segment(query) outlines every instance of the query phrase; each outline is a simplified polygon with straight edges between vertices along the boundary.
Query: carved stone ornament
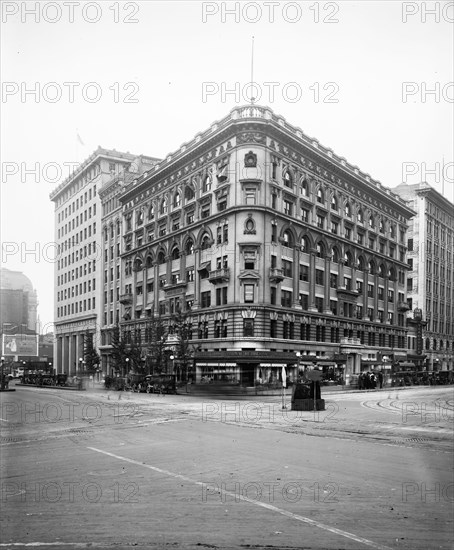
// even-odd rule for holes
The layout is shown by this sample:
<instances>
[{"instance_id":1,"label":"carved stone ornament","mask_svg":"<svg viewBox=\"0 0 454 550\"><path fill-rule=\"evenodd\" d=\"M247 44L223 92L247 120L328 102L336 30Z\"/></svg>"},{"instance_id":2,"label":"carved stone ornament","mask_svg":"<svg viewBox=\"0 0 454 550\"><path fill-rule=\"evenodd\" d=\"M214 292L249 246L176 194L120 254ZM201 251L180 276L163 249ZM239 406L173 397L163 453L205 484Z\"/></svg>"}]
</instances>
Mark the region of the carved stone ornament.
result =
<instances>
[{"instance_id":1,"label":"carved stone ornament","mask_svg":"<svg viewBox=\"0 0 454 550\"><path fill-rule=\"evenodd\" d=\"M244 157L244 163L245 167L256 167L257 165L257 155L252 152L254 151L249 151Z\"/></svg>"}]
</instances>

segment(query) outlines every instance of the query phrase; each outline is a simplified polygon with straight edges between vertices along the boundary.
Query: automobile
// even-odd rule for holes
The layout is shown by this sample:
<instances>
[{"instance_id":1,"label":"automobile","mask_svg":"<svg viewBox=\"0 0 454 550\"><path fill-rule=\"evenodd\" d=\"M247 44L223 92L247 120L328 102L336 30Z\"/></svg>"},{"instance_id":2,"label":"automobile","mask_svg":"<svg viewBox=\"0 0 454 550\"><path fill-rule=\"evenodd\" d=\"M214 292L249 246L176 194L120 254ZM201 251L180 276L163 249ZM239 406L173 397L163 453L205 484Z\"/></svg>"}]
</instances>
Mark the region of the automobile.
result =
<instances>
[{"instance_id":1,"label":"automobile","mask_svg":"<svg viewBox=\"0 0 454 550\"><path fill-rule=\"evenodd\" d=\"M145 376L146 388L147 393L176 394L176 375L170 374L154 374L152 375Z\"/></svg>"}]
</instances>

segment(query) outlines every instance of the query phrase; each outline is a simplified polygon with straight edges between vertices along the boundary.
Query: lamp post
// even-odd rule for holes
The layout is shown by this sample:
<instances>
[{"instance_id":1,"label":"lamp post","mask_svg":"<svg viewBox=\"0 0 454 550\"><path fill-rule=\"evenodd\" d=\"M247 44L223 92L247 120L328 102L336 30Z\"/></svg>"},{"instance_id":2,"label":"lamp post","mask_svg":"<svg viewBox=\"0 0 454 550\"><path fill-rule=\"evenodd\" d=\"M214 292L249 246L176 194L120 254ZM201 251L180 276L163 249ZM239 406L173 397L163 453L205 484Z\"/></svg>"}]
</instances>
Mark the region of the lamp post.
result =
<instances>
[{"instance_id":1,"label":"lamp post","mask_svg":"<svg viewBox=\"0 0 454 550\"><path fill-rule=\"evenodd\" d=\"M170 361L171 359L172 365L172 370L171 374L175 374L174 369L175 371L174 362L175 357L173 354L169 356Z\"/></svg>"},{"instance_id":2,"label":"lamp post","mask_svg":"<svg viewBox=\"0 0 454 550\"><path fill-rule=\"evenodd\" d=\"M79 373L77 374L81 375L82 368L82 364L83 360L80 356L79 361Z\"/></svg>"},{"instance_id":3,"label":"lamp post","mask_svg":"<svg viewBox=\"0 0 454 550\"><path fill-rule=\"evenodd\" d=\"M126 357L125 362L126 360L126 371L125 375L127 375L129 372L129 357Z\"/></svg>"}]
</instances>

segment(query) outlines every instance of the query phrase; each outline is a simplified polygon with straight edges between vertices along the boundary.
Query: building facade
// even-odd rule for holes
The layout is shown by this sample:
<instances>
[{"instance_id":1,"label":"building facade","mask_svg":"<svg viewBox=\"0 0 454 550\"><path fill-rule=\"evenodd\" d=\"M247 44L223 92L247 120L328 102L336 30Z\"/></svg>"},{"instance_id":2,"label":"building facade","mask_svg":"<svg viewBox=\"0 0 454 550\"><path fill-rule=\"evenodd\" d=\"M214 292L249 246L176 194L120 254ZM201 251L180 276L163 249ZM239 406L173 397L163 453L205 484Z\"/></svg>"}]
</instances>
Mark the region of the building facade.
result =
<instances>
[{"instance_id":1,"label":"building facade","mask_svg":"<svg viewBox=\"0 0 454 550\"><path fill-rule=\"evenodd\" d=\"M101 213L101 201L99 193L105 183L111 180L114 175L123 171L124 166L130 164L136 156L130 154L99 148L50 194L50 198L55 204L55 241L58 252L55 264L54 318L55 323L54 365L58 373L64 372L72 376L84 369L84 339L88 331L98 348L100 341L100 321L102 317L101 291L104 283L102 247Z\"/></svg>"},{"instance_id":2,"label":"building facade","mask_svg":"<svg viewBox=\"0 0 454 550\"><path fill-rule=\"evenodd\" d=\"M150 318L158 316L171 326L174 313L184 311L194 350L195 381L221 380L249 385L277 381L283 365L292 380L305 365L318 365L337 370L348 385L363 371L377 365L387 368L395 358L406 359L407 333L406 319L407 223L414 213L402 198L277 115L268 108L249 106L239 107L127 185L120 196L123 222L121 310L122 328L147 350Z\"/></svg>"},{"instance_id":3,"label":"building facade","mask_svg":"<svg viewBox=\"0 0 454 550\"><path fill-rule=\"evenodd\" d=\"M14 325L18 327L20 332L21 327L25 327L30 330L37 332L37 311L38 301L37 294L29 278L22 273L22 272L1 268L0 279L0 319L2 330L10 325Z\"/></svg>"},{"instance_id":4,"label":"building facade","mask_svg":"<svg viewBox=\"0 0 454 550\"><path fill-rule=\"evenodd\" d=\"M122 277L121 269L122 221L121 205L119 201L119 197L125 187L140 175L153 167L159 159L141 155L124 165L120 173L116 173L100 190L102 234L100 243L102 248L102 270L103 278L100 295L102 313L100 320L101 330L99 347L102 371L112 375L114 368L111 363L111 350L112 332L115 326L120 324Z\"/></svg>"},{"instance_id":5,"label":"building facade","mask_svg":"<svg viewBox=\"0 0 454 550\"><path fill-rule=\"evenodd\" d=\"M414 328L409 335L408 347L416 357L424 356L424 366L431 370L454 370L454 205L429 185L423 182L415 185L402 184L393 190L406 200L416 214L410 221L408 235L408 255L409 273L407 281L407 293L410 310L408 314L410 323ZM419 348L416 333L418 323L411 322L415 310L420 312L422 318Z\"/></svg>"}]
</instances>

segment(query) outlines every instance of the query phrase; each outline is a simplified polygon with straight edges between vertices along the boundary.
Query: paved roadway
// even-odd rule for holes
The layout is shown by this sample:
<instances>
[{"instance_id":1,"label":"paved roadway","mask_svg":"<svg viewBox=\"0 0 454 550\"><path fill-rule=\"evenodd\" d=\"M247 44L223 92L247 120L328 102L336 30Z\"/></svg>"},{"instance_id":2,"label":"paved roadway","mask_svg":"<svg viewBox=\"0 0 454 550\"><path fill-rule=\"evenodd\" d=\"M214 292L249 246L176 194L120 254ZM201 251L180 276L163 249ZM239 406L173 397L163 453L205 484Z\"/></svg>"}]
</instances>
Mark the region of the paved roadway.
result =
<instances>
[{"instance_id":1,"label":"paved roadway","mask_svg":"<svg viewBox=\"0 0 454 550\"><path fill-rule=\"evenodd\" d=\"M324 394L328 409L323 413L284 411L280 399L222 401L184 396L161 396L92 390L85 392L17 387L16 392L2 393L0 446L2 483L1 548L69 549L73 548L228 549L445 549L452 548L454 487L452 454L453 446L453 387Z\"/></svg>"}]
</instances>

